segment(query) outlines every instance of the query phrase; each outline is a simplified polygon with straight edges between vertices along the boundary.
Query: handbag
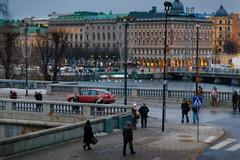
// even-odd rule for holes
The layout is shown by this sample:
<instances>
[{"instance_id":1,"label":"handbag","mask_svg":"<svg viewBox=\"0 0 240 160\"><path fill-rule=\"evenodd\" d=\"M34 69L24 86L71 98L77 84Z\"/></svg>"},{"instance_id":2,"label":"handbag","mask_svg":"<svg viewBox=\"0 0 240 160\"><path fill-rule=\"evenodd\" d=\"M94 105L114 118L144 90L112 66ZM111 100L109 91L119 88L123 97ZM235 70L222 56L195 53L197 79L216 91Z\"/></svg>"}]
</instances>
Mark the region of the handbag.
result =
<instances>
[{"instance_id":1,"label":"handbag","mask_svg":"<svg viewBox=\"0 0 240 160\"><path fill-rule=\"evenodd\" d=\"M95 137L92 137L92 144L95 145L98 141Z\"/></svg>"}]
</instances>

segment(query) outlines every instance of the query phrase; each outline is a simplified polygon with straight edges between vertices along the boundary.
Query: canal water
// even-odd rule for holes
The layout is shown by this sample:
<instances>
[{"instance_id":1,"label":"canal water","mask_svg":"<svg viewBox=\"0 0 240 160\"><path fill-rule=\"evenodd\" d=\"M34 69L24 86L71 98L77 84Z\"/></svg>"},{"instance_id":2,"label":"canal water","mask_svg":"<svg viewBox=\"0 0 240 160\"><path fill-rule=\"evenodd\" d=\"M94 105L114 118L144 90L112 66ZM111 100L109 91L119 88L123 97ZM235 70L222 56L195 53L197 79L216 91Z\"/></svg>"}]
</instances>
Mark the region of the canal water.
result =
<instances>
[{"instance_id":1,"label":"canal water","mask_svg":"<svg viewBox=\"0 0 240 160\"><path fill-rule=\"evenodd\" d=\"M111 80L91 81L82 81L78 82L79 85L88 86L96 86L111 87L109 86L116 87L124 87L124 80L122 79L120 80ZM157 88L162 88L163 84L163 81L159 80L128 80L127 82L127 86L130 87L138 87ZM218 90L218 91L222 92L226 91L231 92L235 90L240 91L240 86L235 86L223 84L217 84L203 83L199 83L199 84L203 89L205 91L211 91L214 86L216 86ZM194 91L195 89L195 82L189 81L168 81L168 89L174 90L172 89L186 90L190 90Z\"/></svg>"}]
</instances>

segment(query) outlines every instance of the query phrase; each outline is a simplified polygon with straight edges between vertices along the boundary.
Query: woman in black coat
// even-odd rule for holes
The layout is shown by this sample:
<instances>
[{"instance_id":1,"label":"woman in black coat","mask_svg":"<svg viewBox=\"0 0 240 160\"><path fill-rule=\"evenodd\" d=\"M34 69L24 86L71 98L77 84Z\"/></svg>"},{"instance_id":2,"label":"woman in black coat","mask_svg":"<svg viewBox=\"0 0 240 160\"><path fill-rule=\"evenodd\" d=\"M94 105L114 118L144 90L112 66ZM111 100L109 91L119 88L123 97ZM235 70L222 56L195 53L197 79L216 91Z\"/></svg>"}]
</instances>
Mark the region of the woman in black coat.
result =
<instances>
[{"instance_id":1,"label":"woman in black coat","mask_svg":"<svg viewBox=\"0 0 240 160\"><path fill-rule=\"evenodd\" d=\"M94 136L93 135L91 124L89 120L88 119L84 127L84 142L83 140L84 146L83 144L84 151L86 151L86 147L88 147L88 151L89 150L93 149L90 147L91 142L92 144L93 142L93 140L92 140Z\"/></svg>"}]
</instances>

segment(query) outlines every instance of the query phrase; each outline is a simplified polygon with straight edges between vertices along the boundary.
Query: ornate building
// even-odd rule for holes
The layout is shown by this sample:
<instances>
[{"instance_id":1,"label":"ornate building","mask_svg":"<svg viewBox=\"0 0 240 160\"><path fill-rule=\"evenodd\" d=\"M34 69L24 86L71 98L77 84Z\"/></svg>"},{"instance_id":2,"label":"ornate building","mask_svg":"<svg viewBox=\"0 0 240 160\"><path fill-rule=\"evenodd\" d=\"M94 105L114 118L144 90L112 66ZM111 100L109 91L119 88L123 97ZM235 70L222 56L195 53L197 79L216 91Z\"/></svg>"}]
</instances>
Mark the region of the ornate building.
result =
<instances>
[{"instance_id":1,"label":"ornate building","mask_svg":"<svg viewBox=\"0 0 240 160\"><path fill-rule=\"evenodd\" d=\"M123 35L123 28L122 24L118 23L118 18L123 17L128 15L126 14L114 14L110 13L108 14L92 12L88 12L82 11L84 12L75 12L74 14L64 15L50 20L49 25L49 29L52 30L61 31L69 33L69 40L71 43L71 47L90 48L103 48L112 49L117 48L122 38L121 35Z\"/></svg>"},{"instance_id":2,"label":"ornate building","mask_svg":"<svg viewBox=\"0 0 240 160\"><path fill-rule=\"evenodd\" d=\"M156 67L161 68L163 64L164 36L165 29L164 25L165 21L165 12L157 12L156 6L148 12L131 12L128 14L114 14L110 13L108 14L92 12L76 12L73 14L65 14L49 20L49 29L51 30L69 32L69 37L70 47L87 48L95 48L118 49L122 50L124 46L124 30L125 32L124 22L119 21L119 19L125 16L134 17L136 21L130 22L127 30L128 54L129 61L145 67ZM168 46L169 50L167 54L168 62L168 66L175 67L185 67L190 70L195 65L197 33L196 25L200 24L199 33L199 54L201 67L204 67L211 63L212 47L211 41L212 33L212 22L203 15L190 12L184 12L184 6L179 0L175 0L172 5L168 20Z\"/></svg>"},{"instance_id":3,"label":"ornate building","mask_svg":"<svg viewBox=\"0 0 240 160\"><path fill-rule=\"evenodd\" d=\"M219 53L223 53L224 49L224 45L226 41L232 39L232 21L231 17L227 12L223 6L220 6L220 7L217 11L213 16L209 18L213 23L213 32L212 43L214 47L215 51L215 54Z\"/></svg>"},{"instance_id":4,"label":"ornate building","mask_svg":"<svg viewBox=\"0 0 240 160\"><path fill-rule=\"evenodd\" d=\"M232 37L233 41L237 43L240 48L240 14L237 14L235 13L231 15L232 19Z\"/></svg>"},{"instance_id":5,"label":"ornate building","mask_svg":"<svg viewBox=\"0 0 240 160\"><path fill-rule=\"evenodd\" d=\"M187 69L191 69L195 66L196 50L197 34L197 30L196 25L199 24L200 25L199 30L199 63L203 68L211 63L212 49L211 39L212 35L212 23L210 20L206 19L204 15L185 12L183 5L179 0L175 0L172 4L172 7L168 16L168 23L167 27L168 33L167 42L168 46L167 61L169 66L174 69L175 68L183 67ZM165 18L165 12L160 13L156 12L156 7L152 7L154 8L149 12L131 12L129 15L136 18L134 23L130 24L129 29L129 49L132 60L141 65L147 67L158 67L162 68L163 64L164 48Z\"/></svg>"}]
</instances>

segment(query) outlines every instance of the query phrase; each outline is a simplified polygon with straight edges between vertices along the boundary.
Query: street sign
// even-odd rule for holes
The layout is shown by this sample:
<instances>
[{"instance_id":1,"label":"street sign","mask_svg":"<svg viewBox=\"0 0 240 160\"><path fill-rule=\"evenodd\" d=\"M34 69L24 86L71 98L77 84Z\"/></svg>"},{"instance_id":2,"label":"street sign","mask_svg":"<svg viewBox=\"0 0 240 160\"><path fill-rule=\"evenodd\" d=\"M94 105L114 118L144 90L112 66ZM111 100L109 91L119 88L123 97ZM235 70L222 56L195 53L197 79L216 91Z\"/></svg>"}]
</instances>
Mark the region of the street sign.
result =
<instances>
[{"instance_id":1,"label":"street sign","mask_svg":"<svg viewBox=\"0 0 240 160\"><path fill-rule=\"evenodd\" d=\"M194 96L192 99L192 108L202 107L203 105L203 97L201 96Z\"/></svg>"}]
</instances>

